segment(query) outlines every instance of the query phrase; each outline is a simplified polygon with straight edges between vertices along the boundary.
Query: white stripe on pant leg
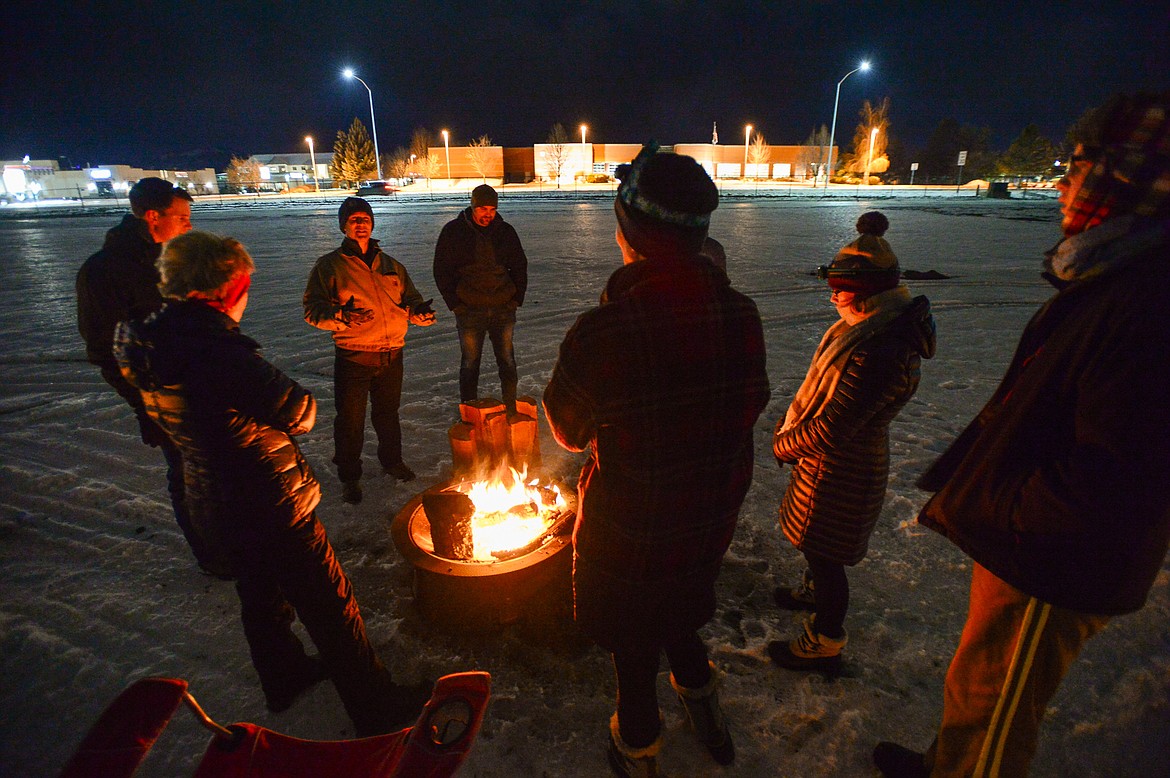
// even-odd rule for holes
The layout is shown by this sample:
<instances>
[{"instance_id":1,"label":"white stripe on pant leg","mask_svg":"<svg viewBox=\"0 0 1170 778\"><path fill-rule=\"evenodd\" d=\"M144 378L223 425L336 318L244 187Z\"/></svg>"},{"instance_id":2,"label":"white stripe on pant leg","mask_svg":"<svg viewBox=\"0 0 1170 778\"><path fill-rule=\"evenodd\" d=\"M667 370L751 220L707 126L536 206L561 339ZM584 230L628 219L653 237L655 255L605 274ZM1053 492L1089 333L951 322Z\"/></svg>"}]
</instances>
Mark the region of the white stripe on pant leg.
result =
<instances>
[{"instance_id":1,"label":"white stripe on pant leg","mask_svg":"<svg viewBox=\"0 0 1170 778\"><path fill-rule=\"evenodd\" d=\"M1038 647L1051 610L1052 605L1030 597L1019 629L1016 647L994 712L992 716L972 778L994 778L1000 774L1003 754L1020 699L1028 681Z\"/></svg>"}]
</instances>

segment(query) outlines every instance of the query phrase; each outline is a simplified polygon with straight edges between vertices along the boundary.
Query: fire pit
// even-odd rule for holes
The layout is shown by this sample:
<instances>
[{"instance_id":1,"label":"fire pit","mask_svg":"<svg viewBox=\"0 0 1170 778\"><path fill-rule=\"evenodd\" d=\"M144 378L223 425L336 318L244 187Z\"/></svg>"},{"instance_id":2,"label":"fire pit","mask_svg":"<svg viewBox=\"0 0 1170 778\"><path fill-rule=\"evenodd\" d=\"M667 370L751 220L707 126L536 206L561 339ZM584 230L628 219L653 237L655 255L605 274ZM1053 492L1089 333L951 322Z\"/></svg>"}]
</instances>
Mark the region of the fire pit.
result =
<instances>
[{"instance_id":1,"label":"fire pit","mask_svg":"<svg viewBox=\"0 0 1170 778\"><path fill-rule=\"evenodd\" d=\"M392 535L397 548L414 567L414 593L417 606L430 623L461 631L491 628L515 622L539 601L569 601L571 569L571 532L576 510L576 495L558 484L525 477L525 473L507 468L485 478L461 478L432 487L411 499L393 519Z\"/></svg>"}]
</instances>

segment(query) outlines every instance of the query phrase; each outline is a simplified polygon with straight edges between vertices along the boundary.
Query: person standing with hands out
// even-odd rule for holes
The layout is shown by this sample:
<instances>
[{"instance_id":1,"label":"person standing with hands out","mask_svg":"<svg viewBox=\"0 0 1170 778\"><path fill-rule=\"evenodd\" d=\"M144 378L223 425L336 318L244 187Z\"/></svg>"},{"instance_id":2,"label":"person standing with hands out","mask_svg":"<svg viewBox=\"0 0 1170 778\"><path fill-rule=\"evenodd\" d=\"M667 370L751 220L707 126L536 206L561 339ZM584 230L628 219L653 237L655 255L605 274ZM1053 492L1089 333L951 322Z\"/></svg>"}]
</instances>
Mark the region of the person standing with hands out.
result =
<instances>
[{"instance_id":1,"label":"person standing with hands out","mask_svg":"<svg viewBox=\"0 0 1170 778\"><path fill-rule=\"evenodd\" d=\"M599 306L582 314L566 335L542 402L557 443L571 451L589 451L579 482L579 509L574 534L574 617L587 635L612 654L618 684L617 711L611 718L608 761L618 776L656 776L661 724L655 685L663 652L671 667L671 682L696 734L718 764L732 763L735 750L717 695L718 675L698 631L715 614L715 583L753 473L753 426L769 399L762 323L754 302L731 287L728 276L700 254L719 195L714 183L693 157L658 152L653 141L618 172L616 239L625 264L610 276Z\"/></svg>"},{"instance_id":2,"label":"person standing with hands out","mask_svg":"<svg viewBox=\"0 0 1170 778\"><path fill-rule=\"evenodd\" d=\"M515 229L498 214L498 193L490 186L482 183L471 191L471 205L443 227L436 244L433 269L435 283L447 307L455 313L461 352L459 375L460 402L468 402L477 399L482 350L485 337L490 339L497 364L503 401L510 415L516 412L518 375L513 344L516 311L523 303L527 285L527 258Z\"/></svg>"},{"instance_id":3,"label":"person standing with hands out","mask_svg":"<svg viewBox=\"0 0 1170 778\"><path fill-rule=\"evenodd\" d=\"M883 505L889 473L889 424L918 389L921 359L934 356L935 327L927 297L913 297L901 283L898 259L883 236L890 223L881 212L865 212L856 223L861 236L843 248L829 266L818 269L832 291L831 299L841 318L824 333L804 380L773 437L773 452L780 463L793 465L779 517L785 535L804 556L807 568L800 585L778 588L773 594L781 609L814 611L804 622L802 634L790 641L772 641L766 649L776 665L795 670L837 670L847 638L844 622L849 602L849 586L845 568L862 560Z\"/></svg>"},{"instance_id":4,"label":"person standing with hands out","mask_svg":"<svg viewBox=\"0 0 1170 778\"><path fill-rule=\"evenodd\" d=\"M361 503L362 450L364 443L367 397L372 407L372 421L378 440L377 456L384 472L400 481L411 481L416 475L403 460L399 412L403 375L403 349L408 325L429 326L436 320L429 300L424 301L403 265L385 252L372 236L374 217L370 204L362 198L346 197L338 211L339 226L345 237L340 247L318 259L309 276L303 299L305 322L332 333L335 346L334 379L336 414L334 420L335 463L343 489L343 501L352 504Z\"/></svg>"},{"instance_id":5,"label":"person standing with hands out","mask_svg":"<svg viewBox=\"0 0 1170 778\"><path fill-rule=\"evenodd\" d=\"M943 534L973 559L969 611L943 689L942 720L926 754L886 741L874 748L873 760L885 777L1027 776L1048 704L1083 646L1114 617L1140 610L1161 570L1170 544L1170 505L1164 486L1170 460L1170 313L1162 283L1170 266L1170 92L1117 97L1082 117L1069 133L1078 141L1066 174L1058 183L1064 238L1046 254L1043 277L1057 290L1027 324L1006 374L985 407L917 483L934 494L918 517L919 523Z\"/></svg>"},{"instance_id":6,"label":"person standing with hands out","mask_svg":"<svg viewBox=\"0 0 1170 778\"><path fill-rule=\"evenodd\" d=\"M215 551L191 526L184 496L181 454L167 436L149 417L144 408L141 394L125 380L118 368L113 353L114 328L121 321L142 319L161 308L164 300L158 289L159 273L155 265L165 242L191 230L191 195L161 178L149 177L136 182L129 191L131 213L124 216L121 223L107 232L103 248L84 262L77 275L76 283L78 328L85 342L88 361L100 368L102 377L134 409L143 443L161 450L167 463L168 488L176 520L201 569L207 574L222 578L229 577L224 563L216 557Z\"/></svg>"}]
</instances>

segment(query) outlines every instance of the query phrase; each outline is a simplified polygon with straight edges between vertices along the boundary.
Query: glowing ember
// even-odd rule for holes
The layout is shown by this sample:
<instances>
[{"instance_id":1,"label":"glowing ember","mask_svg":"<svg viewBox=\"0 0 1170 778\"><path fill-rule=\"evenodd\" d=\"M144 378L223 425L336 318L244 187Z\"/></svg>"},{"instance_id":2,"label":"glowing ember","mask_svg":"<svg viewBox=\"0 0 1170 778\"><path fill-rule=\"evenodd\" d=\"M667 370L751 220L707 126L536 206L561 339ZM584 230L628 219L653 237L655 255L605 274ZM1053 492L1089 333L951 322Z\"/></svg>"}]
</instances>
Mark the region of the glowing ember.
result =
<instances>
[{"instance_id":1,"label":"glowing ember","mask_svg":"<svg viewBox=\"0 0 1170 778\"><path fill-rule=\"evenodd\" d=\"M541 485L536 478L526 482L526 473L511 469L502 475L461 485L458 490L467 494L476 509L471 521L473 549L473 559L480 561L492 561L496 554L524 547L539 539L552 525L556 517L566 509L567 504L558 487Z\"/></svg>"}]
</instances>

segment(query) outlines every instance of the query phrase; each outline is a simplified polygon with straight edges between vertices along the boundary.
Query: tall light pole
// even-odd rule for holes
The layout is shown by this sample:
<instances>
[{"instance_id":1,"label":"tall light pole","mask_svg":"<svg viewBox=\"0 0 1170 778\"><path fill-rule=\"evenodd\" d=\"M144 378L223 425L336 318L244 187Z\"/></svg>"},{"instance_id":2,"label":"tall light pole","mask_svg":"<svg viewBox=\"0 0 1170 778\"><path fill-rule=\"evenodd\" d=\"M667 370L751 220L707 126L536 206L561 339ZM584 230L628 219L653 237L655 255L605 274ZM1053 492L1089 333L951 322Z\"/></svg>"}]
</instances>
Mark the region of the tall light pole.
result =
<instances>
[{"instance_id":1,"label":"tall light pole","mask_svg":"<svg viewBox=\"0 0 1170 778\"><path fill-rule=\"evenodd\" d=\"M377 139L376 126L372 96L372 91L365 81L356 75L352 69L347 68L343 71L344 77L358 80L367 90L369 97L369 101L371 117L371 133L374 143L378 179L382 181L382 172L380 164L380 158Z\"/></svg>"},{"instance_id":2,"label":"tall light pole","mask_svg":"<svg viewBox=\"0 0 1170 778\"><path fill-rule=\"evenodd\" d=\"M865 171L865 184L870 185L870 173L873 155L873 148L878 132L878 127L873 127L870 134L868 156Z\"/></svg>"},{"instance_id":3,"label":"tall light pole","mask_svg":"<svg viewBox=\"0 0 1170 778\"><path fill-rule=\"evenodd\" d=\"M306 136L305 140L309 147L312 168L315 187L315 191L319 193L319 186L318 175L315 162L314 143L312 136Z\"/></svg>"},{"instance_id":4,"label":"tall light pole","mask_svg":"<svg viewBox=\"0 0 1170 778\"><path fill-rule=\"evenodd\" d=\"M752 125L749 124L745 126L744 162L743 171L743 178L747 180L748 148L750 141L750 136L753 129Z\"/></svg>"},{"instance_id":5,"label":"tall light pole","mask_svg":"<svg viewBox=\"0 0 1170 778\"><path fill-rule=\"evenodd\" d=\"M450 188L451 182L451 174L449 150L449 135L448 131L444 129L441 132L444 142L446 157L446 161L448 185Z\"/></svg>"},{"instance_id":6,"label":"tall light pole","mask_svg":"<svg viewBox=\"0 0 1170 778\"><path fill-rule=\"evenodd\" d=\"M833 153L835 138L835 125L837 117L839 100L840 89L843 82L852 74L859 71L866 72L869 68L871 64L867 61L862 61L857 68L846 73L837 84L828 156L828 167L826 173L826 179L825 186L827 190L833 169Z\"/></svg>"},{"instance_id":7,"label":"tall light pole","mask_svg":"<svg viewBox=\"0 0 1170 778\"><path fill-rule=\"evenodd\" d=\"M587 125L583 124L580 125L582 148L583 174L587 177L590 171L589 169L591 166L587 158L586 137Z\"/></svg>"}]
</instances>

